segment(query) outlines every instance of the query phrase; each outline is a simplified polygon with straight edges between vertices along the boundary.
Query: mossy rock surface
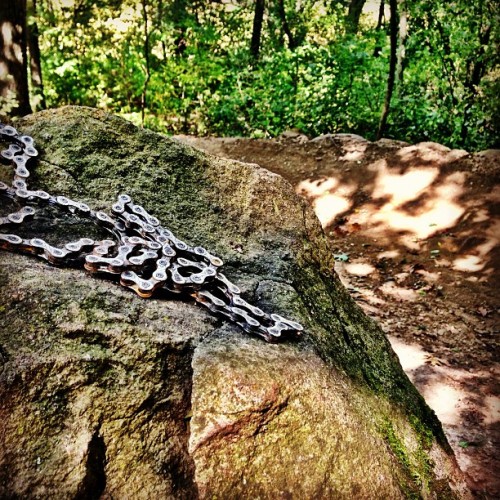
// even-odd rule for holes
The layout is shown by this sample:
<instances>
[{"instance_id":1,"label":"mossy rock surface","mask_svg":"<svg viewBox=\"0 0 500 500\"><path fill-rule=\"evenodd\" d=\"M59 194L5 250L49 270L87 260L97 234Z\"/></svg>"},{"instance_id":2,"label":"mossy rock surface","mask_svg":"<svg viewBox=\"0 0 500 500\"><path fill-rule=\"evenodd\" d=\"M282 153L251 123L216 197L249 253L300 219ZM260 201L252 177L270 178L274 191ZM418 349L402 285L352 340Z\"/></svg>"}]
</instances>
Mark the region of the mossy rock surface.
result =
<instances>
[{"instance_id":1,"label":"mossy rock surface","mask_svg":"<svg viewBox=\"0 0 500 500\"><path fill-rule=\"evenodd\" d=\"M465 498L467 492L438 420L406 377L383 332L353 302L333 272L332 256L314 213L282 178L254 165L214 158L166 137L139 129L117 117L89 108L69 107L28 116L15 126L34 138L41 155L30 180L32 186L83 201L95 208L109 210L117 195L125 191L182 239L208 248L225 260L225 274L240 286L246 299L270 312L277 312L303 323L307 331L300 341L271 345L240 331L238 327L214 317L193 303L162 298L142 299L117 284L76 269L59 269L30 257L0 251L0 497L55 498ZM62 219L56 224L34 223L28 230L59 243L92 228Z\"/></svg>"}]
</instances>

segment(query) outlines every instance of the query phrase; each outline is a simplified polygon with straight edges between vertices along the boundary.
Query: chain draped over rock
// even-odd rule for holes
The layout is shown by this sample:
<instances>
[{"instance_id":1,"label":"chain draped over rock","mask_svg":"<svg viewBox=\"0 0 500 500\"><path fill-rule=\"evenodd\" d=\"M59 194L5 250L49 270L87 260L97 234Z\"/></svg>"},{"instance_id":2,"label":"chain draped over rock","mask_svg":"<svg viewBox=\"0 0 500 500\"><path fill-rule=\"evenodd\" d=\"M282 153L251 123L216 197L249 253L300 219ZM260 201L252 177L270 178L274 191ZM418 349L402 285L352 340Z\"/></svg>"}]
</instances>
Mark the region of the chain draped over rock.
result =
<instances>
[{"instance_id":1,"label":"chain draped over rock","mask_svg":"<svg viewBox=\"0 0 500 500\"><path fill-rule=\"evenodd\" d=\"M43 190L29 190L27 180L30 174L26 164L38 155L33 138L19 133L12 126L0 124L0 140L10 143L8 148L0 152L1 160L10 162L14 169L14 176L11 186L0 181L0 195L27 205L16 212L0 217L0 228L16 227L33 218L38 206L54 206L81 217L91 220L115 236L116 240L110 239L98 241L85 237L60 247L52 246L40 238L24 239L15 234L0 233L0 249L31 254L43 259L56 266L83 266L89 272L118 277L122 286L132 289L141 297L148 298L161 289L172 293L188 295L217 315L224 316L238 325L247 332L259 335L270 343L299 336L303 330L302 326L277 314L268 314L241 298L239 288L228 280L219 270L223 263L221 259L211 254L201 246L192 247L179 239L169 230L161 226L159 221L125 194L120 195L112 208L112 216L100 211L93 211L86 203L77 202L63 196L53 196Z\"/></svg>"}]
</instances>

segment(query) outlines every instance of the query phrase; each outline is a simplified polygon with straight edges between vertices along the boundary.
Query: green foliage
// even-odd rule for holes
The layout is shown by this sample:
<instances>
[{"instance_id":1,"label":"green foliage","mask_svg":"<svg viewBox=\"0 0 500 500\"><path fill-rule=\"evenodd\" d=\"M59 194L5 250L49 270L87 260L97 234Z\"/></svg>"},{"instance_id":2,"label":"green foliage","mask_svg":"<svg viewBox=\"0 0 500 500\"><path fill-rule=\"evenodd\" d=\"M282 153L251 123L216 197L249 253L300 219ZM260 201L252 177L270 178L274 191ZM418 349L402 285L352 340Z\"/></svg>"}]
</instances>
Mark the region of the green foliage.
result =
<instances>
[{"instance_id":1,"label":"green foliage","mask_svg":"<svg viewBox=\"0 0 500 500\"><path fill-rule=\"evenodd\" d=\"M140 123L162 132L273 137L292 127L312 136L324 133L353 132L374 140L386 90L389 52L388 34L385 29L376 30L374 18L363 16L358 35L346 35L345 24L346 8L341 2L284 0L285 12L290 31L297 46L290 49L276 2L268 2L259 61L251 60L249 48L253 16L253 2L207 2L182 0L98 1L81 0L77 2L41 2L38 13L47 105L79 104L105 108ZM490 0L484 0L480 5L462 0L456 2L407 2L409 24L403 76L397 85L389 116L387 136L412 142L431 140L450 146L478 150L498 144L499 100L498 55L495 49L498 39L497 6ZM145 26L144 7L147 19L147 41Z\"/></svg>"},{"instance_id":2,"label":"green foliage","mask_svg":"<svg viewBox=\"0 0 500 500\"><path fill-rule=\"evenodd\" d=\"M407 498L421 498L421 492L427 489L432 477L433 464L426 450L429 450L433 441L432 433L424 428L422 424L412 417L412 423L418 443L416 449L410 450L404 440L389 421L382 422L380 429L387 444L402 467L402 468L410 482L401 485Z\"/></svg>"}]
</instances>

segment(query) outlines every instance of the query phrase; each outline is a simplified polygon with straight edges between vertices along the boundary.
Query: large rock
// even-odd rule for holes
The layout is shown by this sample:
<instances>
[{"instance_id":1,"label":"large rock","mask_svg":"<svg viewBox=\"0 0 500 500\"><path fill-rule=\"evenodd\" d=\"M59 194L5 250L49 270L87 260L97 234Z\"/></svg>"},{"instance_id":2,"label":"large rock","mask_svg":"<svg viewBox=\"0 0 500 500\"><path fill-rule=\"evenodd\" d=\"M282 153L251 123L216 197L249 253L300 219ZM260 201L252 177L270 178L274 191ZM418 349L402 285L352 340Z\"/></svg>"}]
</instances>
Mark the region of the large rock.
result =
<instances>
[{"instance_id":1,"label":"large rock","mask_svg":"<svg viewBox=\"0 0 500 500\"><path fill-rule=\"evenodd\" d=\"M93 109L70 107L29 116L16 126L35 138L41 154L31 184L81 200L96 208L109 208L118 193L127 192L181 238L206 247L225 259L226 274L238 284L250 301L271 312L278 312L302 322L307 329L302 341L271 345L244 333L192 303L156 298L145 300L114 283L88 275L84 270L55 268L32 258L0 251L0 497L41 498L332 498L467 497L466 490L439 423L403 372L381 329L353 303L334 274L330 251L314 214L282 178L254 165L213 158L170 139L138 128L123 120ZM75 228L61 220L51 230L53 240L65 239ZM32 231L48 233L42 223Z\"/></svg>"}]
</instances>

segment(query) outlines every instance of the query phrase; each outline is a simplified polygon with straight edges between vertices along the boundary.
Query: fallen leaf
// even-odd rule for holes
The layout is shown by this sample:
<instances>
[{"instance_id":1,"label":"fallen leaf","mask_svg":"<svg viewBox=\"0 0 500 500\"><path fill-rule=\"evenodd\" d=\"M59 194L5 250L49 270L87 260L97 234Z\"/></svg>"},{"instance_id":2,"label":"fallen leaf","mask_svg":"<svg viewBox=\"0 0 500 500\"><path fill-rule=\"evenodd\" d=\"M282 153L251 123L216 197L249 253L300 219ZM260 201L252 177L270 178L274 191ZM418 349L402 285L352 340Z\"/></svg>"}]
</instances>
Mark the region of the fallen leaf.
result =
<instances>
[{"instance_id":1,"label":"fallen leaf","mask_svg":"<svg viewBox=\"0 0 500 500\"><path fill-rule=\"evenodd\" d=\"M347 235L348 233L349 232L339 226L335 226L331 234L334 233L338 235L338 236L342 236L342 237Z\"/></svg>"},{"instance_id":2,"label":"fallen leaf","mask_svg":"<svg viewBox=\"0 0 500 500\"><path fill-rule=\"evenodd\" d=\"M446 364L444 361L438 358L431 354L427 354L426 356L425 354L425 361L426 363L431 365L432 366L441 366Z\"/></svg>"},{"instance_id":3,"label":"fallen leaf","mask_svg":"<svg viewBox=\"0 0 500 500\"><path fill-rule=\"evenodd\" d=\"M334 254L334 258L336 261L343 262L347 262L349 259L349 255L345 253L341 253L339 254Z\"/></svg>"},{"instance_id":4,"label":"fallen leaf","mask_svg":"<svg viewBox=\"0 0 500 500\"><path fill-rule=\"evenodd\" d=\"M486 307L482 306L481 306L477 308L476 313L481 316L484 317L488 316L492 311L491 309L487 309Z\"/></svg>"}]
</instances>

